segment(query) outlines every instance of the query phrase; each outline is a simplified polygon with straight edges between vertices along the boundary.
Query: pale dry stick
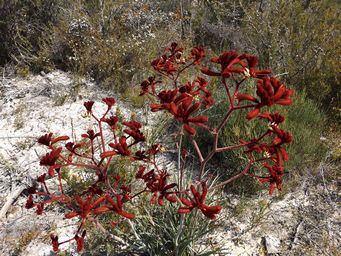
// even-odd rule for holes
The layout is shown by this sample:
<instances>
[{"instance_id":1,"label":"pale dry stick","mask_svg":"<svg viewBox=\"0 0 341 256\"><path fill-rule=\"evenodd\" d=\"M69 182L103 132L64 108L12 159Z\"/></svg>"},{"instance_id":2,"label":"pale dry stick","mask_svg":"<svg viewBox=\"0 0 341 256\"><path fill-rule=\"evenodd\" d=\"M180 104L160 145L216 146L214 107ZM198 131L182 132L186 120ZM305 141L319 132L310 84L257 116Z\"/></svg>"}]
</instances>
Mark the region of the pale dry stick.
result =
<instances>
[{"instance_id":1,"label":"pale dry stick","mask_svg":"<svg viewBox=\"0 0 341 256\"><path fill-rule=\"evenodd\" d=\"M299 237L299 233L301 232L303 223L304 223L304 219L303 221L302 219L296 227L294 237L292 243L290 245L290 249L294 249L296 247Z\"/></svg>"},{"instance_id":2,"label":"pale dry stick","mask_svg":"<svg viewBox=\"0 0 341 256\"><path fill-rule=\"evenodd\" d=\"M6 202L3 206L0 211L0 221L5 217L8 210L13 203L27 187L26 185L22 185L13 190L12 193L7 196L7 198Z\"/></svg>"}]
</instances>

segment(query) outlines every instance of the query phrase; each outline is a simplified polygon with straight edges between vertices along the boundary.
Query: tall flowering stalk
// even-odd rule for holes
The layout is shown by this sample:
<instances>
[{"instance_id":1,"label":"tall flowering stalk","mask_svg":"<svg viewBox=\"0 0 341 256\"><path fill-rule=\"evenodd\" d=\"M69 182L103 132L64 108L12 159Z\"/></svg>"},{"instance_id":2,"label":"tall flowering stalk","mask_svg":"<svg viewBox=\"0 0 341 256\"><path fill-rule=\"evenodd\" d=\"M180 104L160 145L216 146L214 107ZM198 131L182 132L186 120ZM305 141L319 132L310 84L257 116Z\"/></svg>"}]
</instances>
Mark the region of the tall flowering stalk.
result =
<instances>
[{"instance_id":1,"label":"tall flowering stalk","mask_svg":"<svg viewBox=\"0 0 341 256\"><path fill-rule=\"evenodd\" d=\"M256 56L229 51L210 60L216 68L201 66L206 53L202 47L196 47L187 52L173 42L161 57L153 60L151 64L157 74L141 82L141 96L148 94L156 99L150 106L152 112L162 111L167 112L180 124L181 139L178 145L178 184L169 181L171 174L158 166L156 159L162 148L158 143L147 147L141 124L133 120L122 120L117 116L112 114L112 109L116 103L113 97L104 98L103 103L108 107L101 116L96 116L93 111L95 104L92 100L84 103L86 114L97 122L97 129L91 129L82 134L80 141L71 141L68 136L56 136L52 133L45 134L38 139L39 143L47 147L49 152L41 158L40 164L47 168L46 172L37 178L37 184L28 189L29 194L26 204L26 209L35 208L38 215L43 214L45 206L50 203L56 203L64 206L66 219L78 218L79 224L75 234L65 241L60 241L57 235L51 234L53 250L58 251L60 245L72 241L76 243L78 252L83 249L87 222L99 223L99 216L106 214L114 214L120 221L135 219L134 210L127 210L127 205L133 206L140 195L149 194L151 204L162 206L166 203L179 204L178 209L182 222L179 226L178 236L180 236L186 214L197 210L209 219L214 220L223 208L219 205L208 205L206 197L209 190L213 191L226 185L243 176L255 177L260 183L269 183L269 195L273 193L275 188L282 190L283 163L289 159L284 146L292 141L292 135L279 127L285 120L282 115L263 110L276 104L283 105L291 105L293 92L271 75L271 70L257 70L258 60ZM233 113L242 109L248 109L247 120L258 118L267 122L263 134L256 138L240 138L240 143L236 145L219 145L219 135ZM242 149L248 159L242 171L226 180L208 188L208 180L204 175L207 164L214 155L225 151ZM221 84L225 91L229 106L217 126L211 127L208 117L199 113L201 109L213 108L215 104L208 81L204 76L212 76L220 78ZM85 169L93 175L94 181L85 189L76 195L70 195L62 182L62 172L74 173L75 169ZM183 148L182 141L183 132L191 137L200 167L197 173L197 181L186 187L183 181L186 174L186 164L187 150ZM134 180L130 184L116 173L108 172L118 157L128 160L130 166L135 166ZM204 156L196 140L198 127L213 135L213 145L210 151ZM189 69L198 70L202 73L190 81L180 82ZM247 94L243 88L244 82L254 79L255 89L253 94ZM265 175L253 174L251 167L259 162L264 168ZM58 189L48 189L46 178L56 178L58 182ZM105 129L110 130L109 138L104 133ZM116 226L118 222L113 220L112 225ZM126 170L132 172L131 167Z\"/></svg>"}]
</instances>

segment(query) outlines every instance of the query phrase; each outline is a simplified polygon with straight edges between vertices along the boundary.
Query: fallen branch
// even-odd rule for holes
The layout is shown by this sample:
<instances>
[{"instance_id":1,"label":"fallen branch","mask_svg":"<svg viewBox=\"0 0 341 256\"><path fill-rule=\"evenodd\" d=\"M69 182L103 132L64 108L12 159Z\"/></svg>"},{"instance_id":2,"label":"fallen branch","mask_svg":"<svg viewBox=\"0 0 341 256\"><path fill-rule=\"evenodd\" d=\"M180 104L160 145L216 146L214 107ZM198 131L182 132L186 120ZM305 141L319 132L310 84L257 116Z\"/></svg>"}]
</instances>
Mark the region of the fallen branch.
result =
<instances>
[{"instance_id":1,"label":"fallen branch","mask_svg":"<svg viewBox=\"0 0 341 256\"><path fill-rule=\"evenodd\" d=\"M19 196L27 186L26 185L22 185L14 189L14 190L11 194L7 196L7 200L3 207L1 208L0 213L0 221L5 217L8 210L13 203Z\"/></svg>"}]
</instances>

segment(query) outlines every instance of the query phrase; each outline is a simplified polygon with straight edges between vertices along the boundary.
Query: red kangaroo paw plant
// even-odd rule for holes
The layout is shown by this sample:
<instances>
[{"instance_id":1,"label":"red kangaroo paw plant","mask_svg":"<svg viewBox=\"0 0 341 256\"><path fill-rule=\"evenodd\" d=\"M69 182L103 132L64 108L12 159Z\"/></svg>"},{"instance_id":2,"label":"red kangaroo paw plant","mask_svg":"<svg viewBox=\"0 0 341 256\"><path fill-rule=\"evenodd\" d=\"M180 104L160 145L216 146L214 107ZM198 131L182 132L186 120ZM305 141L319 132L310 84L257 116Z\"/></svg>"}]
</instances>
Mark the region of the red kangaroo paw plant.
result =
<instances>
[{"instance_id":1,"label":"red kangaroo paw plant","mask_svg":"<svg viewBox=\"0 0 341 256\"><path fill-rule=\"evenodd\" d=\"M163 148L160 144L148 145L141 123L135 120L123 120L111 113L117 101L112 97L103 98L102 103L108 107L100 117L94 114L94 101L88 101L84 103L86 115L94 120L95 126L84 130L79 140L73 141L67 136L56 136L50 132L38 138L38 142L49 151L41 157L40 164L48 169L37 178L37 183L26 191L30 194L24 207L28 209L34 208L37 214L43 214L45 206L52 203L63 207L65 211L65 218L77 221L78 228L70 239L61 242L55 234L51 235L53 251L57 252L63 243L74 242L79 252L83 250L87 224L91 222L104 229L100 222L102 215L116 216L111 222L112 228L120 228L121 221L134 219L138 208L133 208L136 204L143 201L137 198L146 194L149 201L157 207L161 207L166 203L178 204L177 208L182 220L191 212L199 210L205 217L212 220L217 218L222 209L219 202L207 203L209 194L243 176L254 178L261 183L268 183L270 196L276 189L281 190L284 176L284 163L289 157L284 146L292 142L292 134L279 128L285 119L279 112L272 113L269 109L276 104L285 106L292 104L293 91L271 75L271 70L257 70L258 57L248 54L240 54L234 51L228 51L210 59L211 65L204 61L206 54L202 47L196 47L187 51L176 43L172 43L161 56L150 62L157 75L148 78L141 83L140 96L148 95L148 99L155 98L149 108L154 112L165 111L179 124L177 149L178 153L178 166L177 174L159 167L157 159ZM264 132L258 138L240 138L238 145L219 145L219 135L235 111L247 109L247 120L258 118L264 121ZM214 155L229 150L242 150L247 160L240 168L237 174L213 186L209 186L210 180L205 177L206 165ZM219 123L213 127L203 110L216 106L210 84L210 76L217 77L220 81L228 106ZM186 187L183 180L187 177L186 160L191 154L182 144L182 137L188 136L193 145L199 168L195 174L198 182ZM68 175L77 175L81 169L86 170L89 178L79 192L70 194L63 179ZM212 146L204 156L196 140L198 128L213 135ZM120 159L125 159L127 177L116 172L115 163ZM45 181L49 177L57 180L58 186L50 188ZM253 92L245 89L244 81L254 85ZM178 232L181 236L182 223ZM188 82L188 76L193 78Z\"/></svg>"}]
</instances>

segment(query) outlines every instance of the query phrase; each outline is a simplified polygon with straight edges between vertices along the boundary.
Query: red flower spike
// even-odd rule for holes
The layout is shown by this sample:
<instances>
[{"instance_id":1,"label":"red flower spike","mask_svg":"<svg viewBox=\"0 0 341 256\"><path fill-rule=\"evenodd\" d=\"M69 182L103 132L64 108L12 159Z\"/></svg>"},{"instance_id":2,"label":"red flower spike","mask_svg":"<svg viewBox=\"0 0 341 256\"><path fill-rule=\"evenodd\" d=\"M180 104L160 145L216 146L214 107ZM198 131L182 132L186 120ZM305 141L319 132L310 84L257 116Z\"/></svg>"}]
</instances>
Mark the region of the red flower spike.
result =
<instances>
[{"instance_id":1,"label":"red flower spike","mask_svg":"<svg viewBox=\"0 0 341 256\"><path fill-rule=\"evenodd\" d=\"M245 63L241 60L241 56L239 56L237 52L233 51L228 51L217 57L213 58L211 58L211 62L217 63L221 65L221 70L220 72L216 72L212 71L207 68L202 68L201 71L202 72L207 75L212 76L221 76L225 78L229 78L230 77L232 73L243 73L245 69L244 70Z\"/></svg>"},{"instance_id":2,"label":"red flower spike","mask_svg":"<svg viewBox=\"0 0 341 256\"><path fill-rule=\"evenodd\" d=\"M58 236L56 236L52 234L51 233L50 237L52 241L53 250L54 252L58 252L59 249Z\"/></svg>"},{"instance_id":3,"label":"red flower spike","mask_svg":"<svg viewBox=\"0 0 341 256\"><path fill-rule=\"evenodd\" d=\"M246 117L249 121L250 120L256 117L257 117L260 112L260 109L259 108L255 108L255 109L249 112Z\"/></svg>"},{"instance_id":4,"label":"red flower spike","mask_svg":"<svg viewBox=\"0 0 341 256\"><path fill-rule=\"evenodd\" d=\"M127 138L124 136L123 136L119 138L119 142L117 143L110 143L109 146L113 148L114 148L116 153L121 155L124 156L130 156L130 151L129 151L127 143L126 144Z\"/></svg>"},{"instance_id":5,"label":"red flower spike","mask_svg":"<svg viewBox=\"0 0 341 256\"><path fill-rule=\"evenodd\" d=\"M155 204L157 199L159 205L162 206L164 202L163 199L166 198L169 202L174 202L174 198L175 200L177 199L172 196L175 192L167 191L175 187L176 185L175 183L169 184L167 184L167 177L170 175L165 171L160 171L157 176L153 170L143 175L143 177L142 177L146 183L146 185L150 192L153 193L152 200L151 199L152 204Z\"/></svg>"},{"instance_id":6,"label":"red flower spike","mask_svg":"<svg viewBox=\"0 0 341 256\"><path fill-rule=\"evenodd\" d=\"M106 197L107 202L111 204L111 206L109 206L110 209L120 215L126 218L131 219L135 218L135 216L134 214L123 211L122 206L121 196L120 195L116 195L116 203L108 194Z\"/></svg>"},{"instance_id":7,"label":"red flower spike","mask_svg":"<svg viewBox=\"0 0 341 256\"><path fill-rule=\"evenodd\" d=\"M257 177L260 183L269 183L269 195L272 195L276 186L279 191L282 189L281 176L283 176L283 168L277 165L271 166L269 164L265 163L262 165L268 169L270 176L266 177Z\"/></svg>"},{"instance_id":8,"label":"red flower spike","mask_svg":"<svg viewBox=\"0 0 341 256\"><path fill-rule=\"evenodd\" d=\"M111 116L108 118L104 118L100 121L102 121L106 123L110 126L112 130L116 130L117 128L117 124L119 120L117 116Z\"/></svg>"},{"instance_id":9,"label":"red flower spike","mask_svg":"<svg viewBox=\"0 0 341 256\"><path fill-rule=\"evenodd\" d=\"M87 133L88 134L84 134L80 135L84 138L87 138L91 141L93 141L95 138L100 136L100 133L96 133L92 130L88 130Z\"/></svg>"},{"instance_id":10,"label":"red flower spike","mask_svg":"<svg viewBox=\"0 0 341 256\"><path fill-rule=\"evenodd\" d=\"M51 145L52 145L58 142L62 141L69 140L69 137L67 136L60 136L56 138L51 141Z\"/></svg>"},{"instance_id":11,"label":"red flower spike","mask_svg":"<svg viewBox=\"0 0 341 256\"><path fill-rule=\"evenodd\" d=\"M37 182L44 183L45 181L46 173L45 173L41 175L37 178Z\"/></svg>"},{"instance_id":12,"label":"red flower spike","mask_svg":"<svg viewBox=\"0 0 341 256\"><path fill-rule=\"evenodd\" d=\"M285 118L277 112L273 113L267 112L265 112L261 114L257 117L264 119L267 119L270 123L272 125L278 126L279 124L284 122L285 120Z\"/></svg>"},{"instance_id":13,"label":"red flower spike","mask_svg":"<svg viewBox=\"0 0 341 256\"><path fill-rule=\"evenodd\" d=\"M28 198L26 202L25 207L26 209L30 209L34 207L33 198L34 197L30 194L28 197Z\"/></svg>"},{"instance_id":14,"label":"red flower spike","mask_svg":"<svg viewBox=\"0 0 341 256\"><path fill-rule=\"evenodd\" d=\"M86 109L88 114L91 114L92 112L92 108L94 104L94 101L86 101L88 102L84 102L84 104L83 104Z\"/></svg>"},{"instance_id":15,"label":"red flower spike","mask_svg":"<svg viewBox=\"0 0 341 256\"><path fill-rule=\"evenodd\" d=\"M59 157L59 153L60 154L62 150L61 146L60 148L52 150L51 152L46 154L45 156L41 158L40 163L40 165L49 166L53 166Z\"/></svg>"},{"instance_id":16,"label":"red flower spike","mask_svg":"<svg viewBox=\"0 0 341 256\"><path fill-rule=\"evenodd\" d=\"M191 52L190 58L194 59L194 60L193 64L195 65L199 65L204 57L205 57L205 52L203 48L201 47L196 47L192 49Z\"/></svg>"},{"instance_id":17,"label":"red flower spike","mask_svg":"<svg viewBox=\"0 0 341 256\"><path fill-rule=\"evenodd\" d=\"M196 208L200 209L203 214L208 218L211 219L215 219L217 214L219 214L222 208L222 207L218 205L216 206L209 206L204 203L207 193L207 189L206 182L201 183L202 187L202 191L201 195L200 192L196 190L195 186L193 185L190 186L191 194L192 192L192 197L188 196L189 200L185 198L180 198L181 202L187 207L181 207L178 209L178 213L182 213L182 214L191 212L194 208Z\"/></svg>"},{"instance_id":18,"label":"red flower spike","mask_svg":"<svg viewBox=\"0 0 341 256\"><path fill-rule=\"evenodd\" d=\"M65 215L64 217L68 219L70 219L79 215L77 212L73 211L74 212L70 212L66 214Z\"/></svg>"},{"instance_id":19,"label":"red flower spike","mask_svg":"<svg viewBox=\"0 0 341 256\"><path fill-rule=\"evenodd\" d=\"M148 93L151 93L151 94L156 95L156 91L155 88L157 83L161 83L161 81L157 81L156 82L155 77L149 77L148 79L143 81L140 86L141 87L141 91L139 95L140 96L142 96ZM151 92L150 92L150 88L151 88Z\"/></svg>"},{"instance_id":20,"label":"red flower spike","mask_svg":"<svg viewBox=\"0 0 341 256\"><path fill-rule=\"evenodd\" d=\"M102 99L104 103L108 106L108 109L111 109L112 107L116 102L116 100L112 97L107 97L109 98L104 98Z\"/></svg>"},{"instance_id":21,"label":"red flower spike","mask_svg":"<svg viewBox=\"0 0 341 256\"><path fill-rule=\"evenodd\" d=\"M244 54L239 58L244 59L244 58L246 59L248 64L248 68L245 68L245 71L242 73L247 77L261 78L269 74L273 71L269 70L256 70L256 67L258 63L258 57L252 55L246 54Z\"/></svg>"},{"instance_id":22,"label":"red flower spike","mask_svg":"<svg viewBox=\"0 0 341 256\"><path fill-rule=\"evenodd\" d=\"M76 240L77 248L77 252L81 252L83 250L84 246L84 240L85 234L83 237L83 234L80 238L78 235L75 235L74 239Z\"/></svg>"},{"instance_id":23,"label":"red flower spike","mask_svg":"<svg viewBox=\"0 0 341 256\"><path fill-rule=\"evenodd\" d=\"M39 143L43 145L50 146L51 141L53 133L49 133L44 135L40 137L39 136L38 143Z\"/></svg>"},{"instance_id":24,"label":"red flower spike","mask_svg":"<svg viewBox=\"0 0 341 256\"><path fill-rule=\"evenodd\" d=\"M38 215L42 215L44 208L44 204L42 203L38 203L40 204L36 204L37 209L36 210L36 214Z\"/></svg>"}]
</instances>

